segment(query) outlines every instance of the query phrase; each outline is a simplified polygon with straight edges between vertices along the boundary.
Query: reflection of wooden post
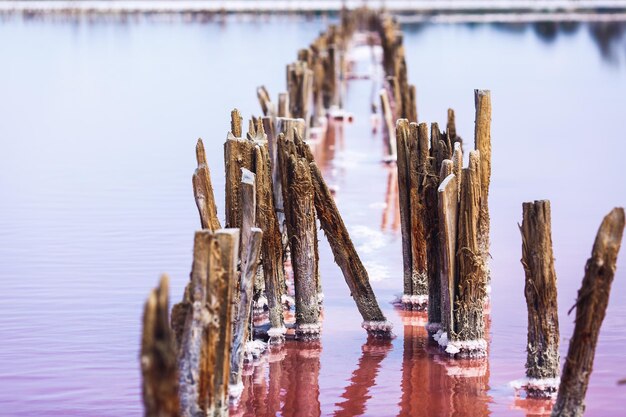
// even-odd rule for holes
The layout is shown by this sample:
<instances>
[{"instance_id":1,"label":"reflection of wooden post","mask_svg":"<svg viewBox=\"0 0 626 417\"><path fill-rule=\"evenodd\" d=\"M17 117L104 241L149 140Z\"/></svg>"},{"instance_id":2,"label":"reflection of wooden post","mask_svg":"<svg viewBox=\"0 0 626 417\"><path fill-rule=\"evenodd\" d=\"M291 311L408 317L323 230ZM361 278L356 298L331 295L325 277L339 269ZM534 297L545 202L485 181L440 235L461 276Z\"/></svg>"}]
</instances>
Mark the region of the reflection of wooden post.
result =
<instances>
[{"instance_id":1,"label":"reflection of wooden post","mask_svg":"<svg viewBox=\"0 0 626 417\"><path fill-rule=\"evenodd\" d=\"M442 329L449 337L454 328L453 303L455 299L457 236L458 210L458 185L456 177L453 173L446 176L438 189L439 217L439 222L440 226L439 231L441 258L441 319Z\"/></svg>"},{"instance_id":2,"label":"reflection of wooden post","mask_svg":"<svg viewBox=\"0 0 626 417\"><path fill-rule=\"evenodd\" d=\"M476 111L475 124L475 149L480 152L480 180L481 194L480 213L478 227L478 242L482 260L483 273L487 281L489 281L489 272L488 267L489 263L490 229L490 222L488 201L491 173L491 99L489 90L474 90Z\"/></svg>"},{"instance_id":3,"label":"reflection of wooden post","mask_svg":"<svg viewBox=\"0 0 626 417\"><path fill-rule=\"evenodd\" d=\"M526 369L526 375L529 380L526 389L529 396L534 397L548 397L558 389L559 363L559 327L557 303L557 279L554 267L554 260L552 247L550 202L546 200L523 203L523 221L520 229L522 236L522 262L525 273L525 294L528 311L528 335Z\"/></svg>"},{"instance_id":4,"label":"reflection of wooden post","mask_svg":"<svg viewBox=\"0 0 626 417\"><path fill-rule=\"evenodd\" d=\"M144 306L141 352L142 389L145 417L179 417L178 373L174 338L169 326L168 316L169 312L168 277L164 275L161 279L158 287L151 291L150 295Z\"/></svg>"},{"instance_id":5,"label":"reflection of wooden post","mask_svg":"<svg viewBox=\"0 0 626 417\"><path fill-rule=\"evenodd\" d=\"M576 322L573 336L570 340L568 352L564 366L555 406L552 411L552 417L582 417L585 409L584 400L593 366L595 350L601 325L603 321L608 303L611 286L615 274L617 257L621 244L625 223L624 208L614 208L603 220L596 236L591 256L585 265L585 273L575 306L576 310Z\"/></svg>"},{"instance_id":6,"label":"reflection of wooden post","mask_svg":"<svg viewBox=\"0 0 626 417\"><path fill-rule=\"evenodd\" d=\"M480 164L478 151L471 151L468 168L463 169L462 176L462 186L459 213L459 230L457 260L459 267L459 282L455 289L454 318L454 331L452 335L452 342L448 344L446 351L452 355L480 357L486 355L486 343L484 339L484 326L483 305L486 289L481 263L482 259L479 252L477 233L480 202Z\"/></svg>"},{"instance_id":7,"label":"reflection of wooden post","mask_svg":"<svg viewBox=\"0 0 626 417\"><path fill-rule=\"evenodd\" d=\"M305 157L308 161L315 193L315 206L316 212L332 250L335 261L341 269L355 301L364 321L362 325L371 335L384 338L392 336L391 330L392 326L386 319L381 311L369 282L369 277L354 247L342 218L339 213L332 195L328 188L308 146L299 136L295 135L296 146L301 157Z\"/></svg>"},{"instance_id":8,"label":"reflection of wooden post","mask_svg":"<svg viewBox=\"0 0 626 417\"><path fill-rule=\"evenodd\" d=\"M285 204L285 216L293 266L296 302L296 338L304 340L314 340L319 338L319 308L317 292L317 269L315 252L316 248L316 228L313 185L309 168L306 161L297 155L293 141L286 139L282 135L279 139L279 153L282 176L283 200Z\"/></svg>"},{"instance_id":9,"label":"reflection of wooden post","mask_svg":"<svg viewBox=\"0 0 626 417\"><path fill-rule=\"evenodd\" d=\"M282 237L280 232L278 219L275 211L270 166L270 160L268 148L264 143L255 148L255 162L257 186L257 219L259 227L264 231L262 249L262 262L265 281L265 290L268 301L269 317L271 328L268 333L270 337L270 344L280 344L284 341L283 310L281 299L284 283Z\"/></svg>"},{"instance_id":10,"label":"reflection of wooden post","mask_svg":"<svg viewBox=\"0 0 626 417\"><path fill-rule=\"evenodd\" d=\"M221 226L217 216L217 211L210 173L206 159L206 155L202 139L198 139L196 147L196 155L198 167L193 175L192 180L194 195L201 220L201 225L203 229L210 229L212 232L222 227Z\"/></svg>"}]
</instances>

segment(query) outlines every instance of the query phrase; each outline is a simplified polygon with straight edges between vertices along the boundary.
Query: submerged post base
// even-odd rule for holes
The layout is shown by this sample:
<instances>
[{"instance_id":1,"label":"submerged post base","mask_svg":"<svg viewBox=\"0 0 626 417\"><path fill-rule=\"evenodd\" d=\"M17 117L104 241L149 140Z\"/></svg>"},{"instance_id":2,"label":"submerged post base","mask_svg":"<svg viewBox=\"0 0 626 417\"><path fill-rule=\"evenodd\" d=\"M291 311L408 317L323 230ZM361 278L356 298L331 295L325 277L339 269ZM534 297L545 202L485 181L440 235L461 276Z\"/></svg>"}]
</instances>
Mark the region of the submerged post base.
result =
<instances>
[{"instance_id":1,"label":"submerged post base","mask_svg":"<svg viewBox=\"0 0 626 417\"><path fill-rule=\"evenodd\" d=\"M396 336L392 333L393 324L391 322L384 320L386 321L364 321L361 326L367 331L368 335L380 339L391 339Z\"/></svg>"},{"instance_id":2,"label":"submerged post base","mask_svg":"<svg viewBox=\"0 0 626 417\"><path fill-rule=\"evenodd\" d=\"M268 346L271 348L278 347L282 346L285 342L286 327L271 327L267 332L268 337L269 335Z\"/></svg>"},{"instance_id":3,"label":"submerged post base","mask_svg":"<svg viewBox=\"0 0 626 417\"><path fill-rule=\"evenodd\" d=\"M295 339L299 341L315 341L319 340L321 331L321 326L318 322L318 324L297 324L295 328Z\"/></svg>"},{"instance_id":4,"label":"submerged post base","mask_svg":"<svg viewBox=\"0 0 626 417\"><path fill-rule=\"evenodd\" d=\"M405 310L416 311L426 311L428 306L428 295L415 295L403 294L401 301L402 305Z\"/></svg>"}]
</instances>

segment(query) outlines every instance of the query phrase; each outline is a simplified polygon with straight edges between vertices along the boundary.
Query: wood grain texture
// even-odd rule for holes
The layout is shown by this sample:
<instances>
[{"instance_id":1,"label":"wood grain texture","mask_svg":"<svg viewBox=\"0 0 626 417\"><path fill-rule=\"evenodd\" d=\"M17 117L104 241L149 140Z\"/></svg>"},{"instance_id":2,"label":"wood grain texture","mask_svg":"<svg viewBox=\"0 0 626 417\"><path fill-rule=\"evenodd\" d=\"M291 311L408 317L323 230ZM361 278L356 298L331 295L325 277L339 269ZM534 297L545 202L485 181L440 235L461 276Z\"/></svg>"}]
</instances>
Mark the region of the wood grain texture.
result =
<instances>
[{"instance_id":1,"label":"wood grain texture","mask_svg":"<svg viewBox=\"0 0 626 417\"><path fill-rule=\"evenodd\" d=\"M214 231L221 227L217 214L217 210L210 173L206 159L206 155L202 139L198 139L196 150L197 168L193 174L192 181L194 196L201 220L201 228Z\"/></svg>"}]
</instances>

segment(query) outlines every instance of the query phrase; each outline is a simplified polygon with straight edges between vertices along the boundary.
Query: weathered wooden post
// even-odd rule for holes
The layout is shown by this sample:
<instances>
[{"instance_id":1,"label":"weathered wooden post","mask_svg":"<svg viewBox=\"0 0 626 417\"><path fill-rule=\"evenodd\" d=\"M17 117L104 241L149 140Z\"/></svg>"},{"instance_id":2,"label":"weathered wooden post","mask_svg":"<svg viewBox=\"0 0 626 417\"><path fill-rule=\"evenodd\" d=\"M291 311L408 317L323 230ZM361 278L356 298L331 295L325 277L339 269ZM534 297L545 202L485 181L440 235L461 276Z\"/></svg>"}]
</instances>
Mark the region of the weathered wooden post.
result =
<instances>
[{"instance_id":1,"label":"weathered wooden post","mask_svg":"<svg viewBox=\"0 0 626 417\"><path fill-rule=\"evenodd\" d=\"M393 123L394 119L389 99L389 95L387 89L381 89L379 93L384 124L384 128L383 133L385 142L387 145L387 158L391 160L395 159L397 154L397 146L394 137L396 135Z\"/></svg>"},{"instance_id":2,"label":"weathered wooden post","mask_svg":"<svg viewBox=\"0 0 626 417\"><path fill-rule=\"evenodd\" d=\"M163 275L157 288L152 290L144 307L141 350L142 391L144 407L144 416L149 417L178 417L180 413L177 358L174 338L169 325L169 310L168 277Z\"/></svg>"},{"instance_id":3,"label":"weathered wooden post","mask_svg":"<svg viewBox=\"0 0 626 417\"><path fill-rule=\"evenodd\" d=\"M625 223L624 208L614 208L603 220L596 236L591 255L585 266L585 273L575 306L576 310L576 322L564 366L556 402L552 410L552 417L582 417L585 410L584 400L593 366L596 346L601 325L605 316L612 282L615 274L617 258L621 244Z\"/></svg>"},{"instance_id":4,"label":"weathered wooden post","mask_svg":"<svg viewBox=\"0 0 626 417\"><path fill-rule=\"evenodd\" d=\"M278 99L278 103L277 116L279 117L283 117L287 118L291 117L290 111L289 110L290 108L289 97L288 93L279 93Z\"/></svg>"},{"instance_id":5,"label":"weathered wooden post","mask_svg":"<svg viewBox=\"0 0 626 417\"><path fill-rule=\"evenodd\" d=\"M232 132L228 136L224 146L225 168L225 197L226 227L233 228L237 228L241 227L241 210L239 206L239 192L241 169L245 168L249 170L253 170L253 161L254 143L249 140L240 138L241 134L241 121L238 111L234 110L230 128L236 131Z\"/></svg>"},{"instance_id":6,"label":"weathered wooden post","mask_svg":"<svg viewBox=\"0 0 626 417\"><path fill-rule=\"evenodd\" d=\"M490 222L488 201L491 173L491 99L489 90L474 90L476 115L475 118L475 149L480 152L480 172L481 194L480 213L478 227L478 242L482 260L483 273L487 282L490 282L489 264L490 228Z\"/></svg>"},{"instance_id":7,"label":"weathered wooden post","mask_svg":"<svg viewBox=\"0 0 626 417\"><path fill-rule=\"evenodd\" d=\"M459 194L459 200L460 196L462 184L462 177L463 161L462 146L460 142L454 142L454 148L452 157L453 165L453 172L457 179L457 187Z\"/></svg>"},{"instance_id":8,"label":"weathered wooden post","mask_svg":"<svg viewBox=\"0 0 626 417\"><path fill-rule=\"evenodd\" d=\"M281 133L279 140L279 151L286 222L294 274L296 305L296 339L308 341L319 339L320 329L317 289L316 239L317 240L314 201L314 190L310 170L306 160L298 157L293 140L285 138Z\"/></svg>"},{"instance_id":9,"label":"weathered wooden post","mask_svg":"<svg viewBox=\"0 0 626 417\"><path fill-rule=\"evenodd\" d=\"M388 322L380 309L370 284L368 275L354 247L342 218L339 213L332 195L324 180L320 170L314 160L311 150L298 134L294 134L295 145L300 156L306 158L309 166L315 193L315 208L321 227L324 231L332 250L335 261L341 269L352 296L363 319L362 327L371 335L375 337L387 338L392 337L392 324Z\"/></svg>"},{"instance_id":10,"label":"weathered wooden post","mask_svg":"<svg viewBox=\"0 0 626 417\"><path fill-rule=\"evenodd\" d=\"M217 408L214 380L212 380L213 368L218 366L219 360L215 358L214 353L217 341L216 334L218 326L212 326L215 311L208 308L209 295L207 290L216 277L209 274L210 257L215 263L219 254L219 249L212 233L208 230L203 230L195 233L191 277L187 297L188 304L184 316L184 327L180 340L179 361L181 414L185 417L193 417L201 413L213 413ZM219 322L230 327L230 318L227 318L227 323Z\"/></svg>"},{"instance_id":11,"label":"weathered wooden post","mask_svg":"<svg viewBox=\"0 0 626 417\"><path fill-rule=\"evenodd\" d=\"M528 314L528 328L526 374L527 380L525 384L525 388L529 397L549 397L557 391L559 380L559 326L557 302L557 279L554 267L554 259L552 246L550 201L546 200L523 203L523 220L520 229L522 237L522 263L525 273L525 292Z\"/></svg>"},{"instance_id":12,"label":"weathered wooden post","mask_svg":"<svg viewBox=\"0 0 626 417\"><path fill-rule=\"evenodd\" d=\"M398 182L399 205L401 222L402 252L403 254L403 284L404 289L402 299L403 306L408 309L412 309L413 282L412 275L411 228L411 224L412 220L410 208L409 155L409 125L407 119L399 119L396 124L397 160Z\"/></svg>"},{"instance_id":13,"label":"weathered wooden post","mask_svg":"<svg viewBox=\"0 0 626 417\"><path fill-rule=\"evenodd\" d=\"M239 241L239 229L230 229L221 229L215 233L215 238L219 246L219 265L215 265L211 257L210 262L210 277L216 276L215 284L209 286L209 305L214 308L219 318L219 328L215 331L217 338L215 357L219 358L213 374L216 400L216 416L228 416L228 385L230 373L230 361L228 360L232 344L232 302L234 289L237 276L237 268Z\"/></svg>"},{"instance_id":14,"label":"weathered wooden post","mask_svg":"<svg viewBox=\"0 0 626 417\"><path fill-rule=\"evenodd\" d=\"M484 338L484 325L483 304L486 291L486 287L482 270L482 259L478 246L478 224L480 204L480 160L478 151L470 151L469 166L462 171L462 186L459 213L457 261L459 270L459 281L455 290L454 313L454 330L451 335L451 340L446 349L449 354L464 357L481 357L486 355L486 342Z\"/></svg>"},{"instance_id":15,"label":"weathered wooden post","mask_svg":"<svg viewBox=\"0 0 626 417\"><path fill-rule=\"evenodd\" d=\"M411 254L412 270L411 274L412 286L412 294L410 300L413 310L425 310L428 304L428 276L427 255L426 204L424 190L426 182L426 167L429 158L428 151L429 147L427 134L419 134L420 128L417 123L409 123L409 156L409 198L410 216Z\"/></svg>"},{"instance_id":16,"label":"weathered wooden post","mask_svg":"<svg viewBox=\"0 0 626 417\"><path fill-rule=\"evenodd\" d=\"M272 102L268 91L265 86L261 86L257 88L257 96L264 116L274 117L276 110Z\"/></svg>"},{"instance_id":17,"label":"weathered wooden post","mask_svg":"<svg viewBox=\"0 0 626 417\"><path fill-rule=\"evenodd\" d=\"M206 155L202 139L198 139L196 147L196 157L198 166L193 175L192 180L194 195L201 221L201 227L213 231L221 228L219 220L217 216L217 211L210 173L206 159Z\"/></svg>"},{"instance_id":18,"label":"weathered wooden post","mask_svg":"<svg viewBox=\"0 0 626 417\"><path fill-rule=\"evenodd\" d=\"M264 230L262 248L262 262L265 281L265 291L268 302L270 328L268 332L270 345L279 345L283 343L286 330L283 321L283 310L281 299L285 283L284 275L282 239L277 216L275 211L269 153L267 144L257 144L255 151L255 165L257 185L257 222L260 228Z\"/></svg>"},{"instance_id":19,"label":"weathered wooden post","mask_svg":"<svg viewBox=\"0 0 626 417\"><path fill-rule=\"evenodd\" d=\"M441 280L440 278L441 292L441 332L436 339L442 346L446 347L448 338L454 330L454 311L455 289L457 278L457 269L456 265L458 212L459 208L458 197L458 183L456 175L449 173L451 163L448 159L442 167L442 175L448 172L438 189L439 227ZM446 333L445 339L441 341L442 333Z\"/></svg>"}]
</instances>

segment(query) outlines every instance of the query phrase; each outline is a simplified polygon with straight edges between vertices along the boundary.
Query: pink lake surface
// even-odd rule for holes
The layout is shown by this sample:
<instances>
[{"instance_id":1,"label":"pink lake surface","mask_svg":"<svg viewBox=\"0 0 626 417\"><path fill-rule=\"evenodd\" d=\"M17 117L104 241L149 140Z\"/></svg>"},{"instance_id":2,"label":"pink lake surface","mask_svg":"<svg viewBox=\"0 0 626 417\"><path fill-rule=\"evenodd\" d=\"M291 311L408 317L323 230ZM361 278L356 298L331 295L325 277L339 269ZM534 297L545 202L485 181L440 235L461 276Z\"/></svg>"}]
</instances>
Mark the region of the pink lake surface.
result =
<instances>
[{"instance_id":1,"label":"pink lake surface","mask_svg":"<svg viewBox=\"0 0 626 417\"><path fill-rule=\"evenodd\" d=\"M173 21L26 21L17 18L0 21L0 297L0 416L141 416L138 357L141 305L163 271L171 275L173 301L180 298L189 273L193 232L200 226L189 181L195 165L194 144L198 136L204 138L219 203L223 201L222 148L232 107L238 107L246 117L259 112L254 89L264 83L273 95L284 88L284 67L328 22L324 19L229 20L226 24ZM390 342L367 341L358 313L323 237L320 256L325 301L323 338L319 347L288 343L284 351L267 356L246 377L246 392L235 414L301 416L522 416L541 415L542 404L516 399L509 383L524 376L526 320L519 230L522 201L551 199L563 357L573 328L573 317L565 314L574 301L600 220L612 207L626 204L622 156L626 151L626 46L621 25L601 29L582 24L562 26L429 25L403 28L410 80L417 85L419 119L444 125L447 107L456 109L458 133L470 144L473 132L473 88L491 88L493 107L493 170L490 202L492 219L492 294L488 361L451 361L428 343L420 314L395 311L390 302L402 287L402 264L392 169L381 162L383 150L380 134L372 134L369 113L373 86L371 80L350 81L345 92L345 107L355 115L354 123L345 125L323 165L327 181L337 187L337 202L387 317L394 322L397 338ZM626 387L616 383L626 376L626 257L621 255L587 397L587 416L622 416Z\"/></svg>"}]
</instances>

